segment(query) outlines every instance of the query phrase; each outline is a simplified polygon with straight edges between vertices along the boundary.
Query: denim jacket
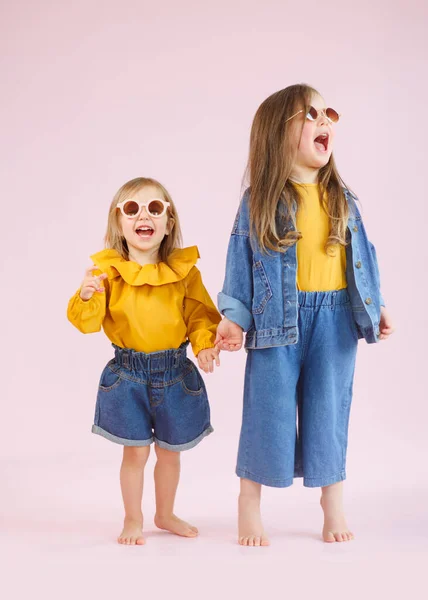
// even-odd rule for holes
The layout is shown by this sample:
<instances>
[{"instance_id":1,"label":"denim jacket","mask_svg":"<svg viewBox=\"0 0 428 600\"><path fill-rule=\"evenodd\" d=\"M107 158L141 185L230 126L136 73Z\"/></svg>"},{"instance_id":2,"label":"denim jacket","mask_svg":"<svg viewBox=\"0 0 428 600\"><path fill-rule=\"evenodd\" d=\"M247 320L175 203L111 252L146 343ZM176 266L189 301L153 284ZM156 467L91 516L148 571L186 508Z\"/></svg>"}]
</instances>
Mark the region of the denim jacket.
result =
<instances>
[{"instance_id":1,"label":"denim jacket","mask_svg":"<svg viewBox=\"0 0 428 600\"><path fill-rule=\"evenodd\" d=\"M257 241L250 235L249 212L249 188L242 199L234 224L228 248L225 278L222 292L218 296L219 311L226 317L240 326L246 333L245 348L252 349L290 345L298 342L298 324L297 256L295 244L284 253L273 251L268 254L262 252ZM380 308L385 305L380 290L380 280L375 248L369 241L356 203L357 199L348 189L343 189L350 208L347 234L349 243L346 248L346 275L348 291L359 338L364 337L369 344L379 341ZM277 221L284 231L293 229L292 221L287 215L283 204L278 212Z\"/></svg>"}]
</instances>

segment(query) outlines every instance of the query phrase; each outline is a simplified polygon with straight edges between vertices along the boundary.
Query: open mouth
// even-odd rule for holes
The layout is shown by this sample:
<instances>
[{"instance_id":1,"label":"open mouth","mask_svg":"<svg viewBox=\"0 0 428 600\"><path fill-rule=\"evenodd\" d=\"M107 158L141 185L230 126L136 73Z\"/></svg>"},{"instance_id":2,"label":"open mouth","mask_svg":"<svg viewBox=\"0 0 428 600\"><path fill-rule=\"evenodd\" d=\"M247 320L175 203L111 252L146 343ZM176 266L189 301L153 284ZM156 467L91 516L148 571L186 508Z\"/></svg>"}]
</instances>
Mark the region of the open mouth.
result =
<instances>
[{"instance_id":1,"label":"open mouth","mask_svg":"<svg viewBox=\"0 0 428 600\"><path fill-rule=\"evenodd\" d=\"M314 143L317 150L324 153L327 152L328 148L329 140L329 135L326 133L324 133L315 138Z\"/></svg>"},{"instance_id":2,"label":"open mouth","mask_svg":"<svg viewBox=\"0 0 428 600\"><path fill-rule=\"evenodd\" d=\"M148 226L142 226L144 227L140 227L135 230L137 235L141 238L150 238L154 233L154 229Z\"/></svg>"}]
</instances>

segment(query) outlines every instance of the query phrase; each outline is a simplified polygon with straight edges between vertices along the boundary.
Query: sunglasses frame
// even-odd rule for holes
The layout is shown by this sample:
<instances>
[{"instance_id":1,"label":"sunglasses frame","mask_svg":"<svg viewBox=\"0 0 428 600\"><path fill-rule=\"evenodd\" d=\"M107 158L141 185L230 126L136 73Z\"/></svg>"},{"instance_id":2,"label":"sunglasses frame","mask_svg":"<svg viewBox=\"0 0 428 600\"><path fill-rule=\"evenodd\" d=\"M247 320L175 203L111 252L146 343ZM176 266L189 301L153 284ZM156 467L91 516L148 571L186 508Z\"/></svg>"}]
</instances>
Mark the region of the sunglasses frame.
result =
<instances>
[{"instance_id":1,"label":"sunglasses frame","mask_svg":"<svg viewBox=\"0 0 428 600\"><path fill-rule=\"evenodd\" d=\"M135 219L139 217L142 211L142 208L145 207L148 214L151 218L160 218L164 216L167 210L170 206L170 202L164 200L159 198L153 198L146 202L141 202L136 200L130 199L126 199L116 205L117 208L119 208L123 216L129 219ZM163 205L163 209L162 213L158 215L154 215L148 211L148 207L150 203L155 201L159 201ZM139 207L138 212L134 215L130 215L126 214L124 210L124 205L128 202L135 202Z\"/></svg>"},{"instance_id":2,"label":"sunglasses frame","mask_svg":"<svg viewBox=\"0 0 428 600\"><path fill-rule=\"evenodd\" d=\"M324 114L325 118L331 123L337 123L342 115L335 110L330 107L328 107L325 109L319 109L321 110L316 109L312 106L310 106L308 112L307 110L305 118L313 122L317 120L320 115ZM338 116L338 117L337 121L334 121L327 116L326 111L330 109L330 110L334 110L334 111ZM306 111L305 110L301 109L286 120L285 122L287 122L295 117L299 114L300 114ZM310 111L311 109L315 110L317 114L317 116L315 119L307 115L310 115Z\"/></svg>"}]
</instances>

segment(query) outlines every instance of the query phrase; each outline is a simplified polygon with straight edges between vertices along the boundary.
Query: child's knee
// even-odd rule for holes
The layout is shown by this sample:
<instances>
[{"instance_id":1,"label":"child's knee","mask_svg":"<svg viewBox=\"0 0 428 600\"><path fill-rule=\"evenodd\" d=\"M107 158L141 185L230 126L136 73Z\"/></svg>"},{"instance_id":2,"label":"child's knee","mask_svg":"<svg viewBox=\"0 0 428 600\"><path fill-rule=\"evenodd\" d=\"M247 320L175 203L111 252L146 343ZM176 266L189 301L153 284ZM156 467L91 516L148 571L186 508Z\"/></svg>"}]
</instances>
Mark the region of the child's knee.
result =
<instances>
[{"instance_id":1,"label":"child's knee","mask_svg":"<svg viewBox=\"0 0 428 600\"><path fill-rule=\"evenodd\" d=\"M124 446L124 460L127 464L131 464L134 466L144 468L146 464L149 457L150 451L150 446L139 447L129 446Z\"/></svg>"},{"instance_id":2,"label":"child's knee","mask_svg":"<svg viewBox=\"0 0 428 600\"><path fill-rule=\"evenodd\" d=\"M160 446L155 445L155 450L158 461L170 464L175 465L180 463L180 453L164 449L159 447Z\"/></svg>"}]
</instances>

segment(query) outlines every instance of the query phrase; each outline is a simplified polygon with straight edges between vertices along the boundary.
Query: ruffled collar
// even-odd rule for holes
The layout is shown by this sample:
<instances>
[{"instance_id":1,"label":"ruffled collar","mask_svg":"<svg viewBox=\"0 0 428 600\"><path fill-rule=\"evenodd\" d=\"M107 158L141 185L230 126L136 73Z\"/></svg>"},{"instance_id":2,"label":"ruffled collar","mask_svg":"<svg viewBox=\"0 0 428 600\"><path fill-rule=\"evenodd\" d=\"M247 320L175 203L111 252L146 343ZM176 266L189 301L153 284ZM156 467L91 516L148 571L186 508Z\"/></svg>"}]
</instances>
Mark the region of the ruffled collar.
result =
<instances>
[{"instance_id":1,"label":"ruffled collar","mask_svg":"<svg viewBox=\"0 0 428 600\"><path fill-rule=\"evenodd\" d=\"M168 258L168 263L162 262L142 266L133 261L125 260L115 249L106 249L91 256L95 265L108 274L109 279L121 276L125 282L133 286L141 286L147 284L153 286L158 286L176 282L184 279L196 263L200 255L197 246L193 246L181 249L175 249Z\"/></svg>"}]
</instances>

